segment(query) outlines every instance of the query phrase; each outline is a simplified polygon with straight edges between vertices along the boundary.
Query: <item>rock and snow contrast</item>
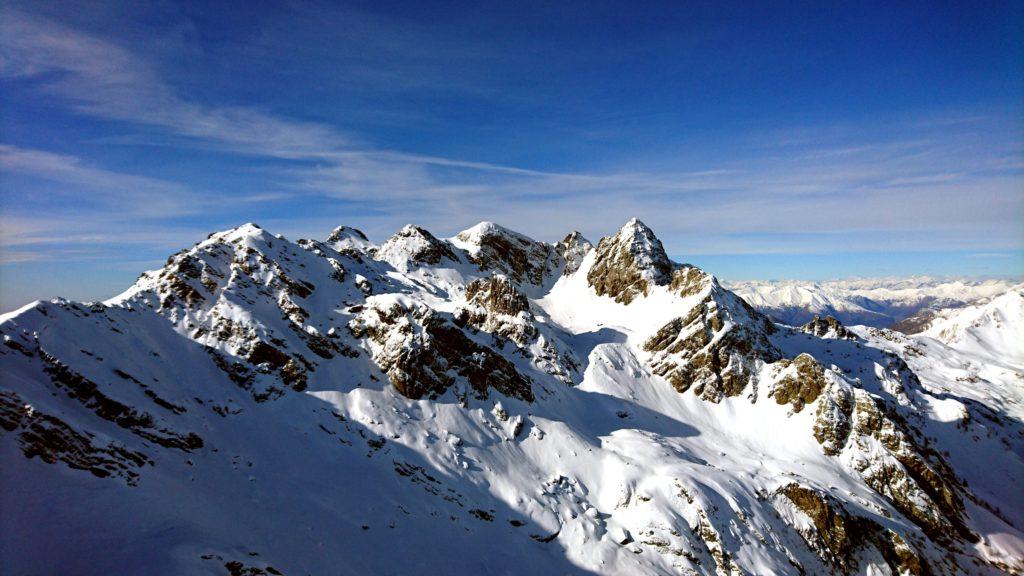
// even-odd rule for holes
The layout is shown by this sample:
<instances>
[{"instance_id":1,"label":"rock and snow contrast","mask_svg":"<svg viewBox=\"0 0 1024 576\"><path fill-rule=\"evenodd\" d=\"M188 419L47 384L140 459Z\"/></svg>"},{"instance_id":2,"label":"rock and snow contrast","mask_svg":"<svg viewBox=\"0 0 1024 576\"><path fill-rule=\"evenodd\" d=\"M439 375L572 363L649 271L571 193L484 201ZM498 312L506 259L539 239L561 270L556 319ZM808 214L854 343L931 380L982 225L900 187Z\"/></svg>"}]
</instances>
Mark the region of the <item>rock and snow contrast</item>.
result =
<instances>
[{"instance_id":1,"label":"rock and snow contrast","mask_svg":"<svg viewBox=\"0 0 1024 576\"><path fill-rule=\"evenodd\" d=\"M1021 361L1022 294L1019 290L943 318L916 336L819 317L778 324L702 269L671 262L651 229L635 219L594 245L575 232L552 245L485 222L447 239L409 225L378 246L355 228L339 227L325 241L285 239L251 224L213 235L142 276L128 291L104 303L37 302L0 317L0 451L0 562L8 574L716 574L999 574L1024 572L1024 365Z\"/></svg>"},{"instance_id":2,"label":"rock and snow contrast","mask_svg":"<svg viewBox=\"0 0 1024 576\"><path fill-rule=\"evenodd\" d=\"M1000 280L943 279L928 277L846 280L819 282L787 281L748 281L727 283L727 287L733 290L757 309L777 321L791 325L800 325L810 321L814 315L824 316L831 315L847 325L860 324L879 328L887 327L910 333L918 332L930 318L943 309L958 308L1003 294L1015 285L1014 281Z\"/></svg>"}]
</instances>

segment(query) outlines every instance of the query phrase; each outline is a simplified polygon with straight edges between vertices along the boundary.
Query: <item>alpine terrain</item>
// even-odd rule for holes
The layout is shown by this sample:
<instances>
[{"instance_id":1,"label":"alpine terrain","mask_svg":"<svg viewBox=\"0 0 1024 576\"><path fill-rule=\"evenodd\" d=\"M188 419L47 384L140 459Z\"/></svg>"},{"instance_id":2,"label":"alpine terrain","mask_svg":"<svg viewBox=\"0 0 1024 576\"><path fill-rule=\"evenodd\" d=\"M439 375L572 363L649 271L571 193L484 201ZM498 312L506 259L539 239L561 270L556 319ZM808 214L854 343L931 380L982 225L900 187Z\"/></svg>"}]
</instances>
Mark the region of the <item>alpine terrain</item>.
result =
<instances>
[{"instance_id":1,"label":"alpine terrain","mask_svg":"<svg viewBox=\"0 0 1024 576\"><path fill-rule=\"evenodd\" d=\"M378 246L355 228L340 226L324 240L291 240L251 224L212 234L105 303L39 302L0 317L0 562L4 574L230 574L234 575L439 574L910 574L1024 574L1024 294L1018 287L991 301L943 313L918 335L845 324L821 313L795 325L778 324L702 269L670 260L655 233L636 219L594 244L575 232L550 245L485 221L446 240L410 224Z\"/></svg>"},{"instance_id":2,"label":"alpine terrain","mask_svg":"<svg viewBox=\"0 0 1024 576\"><path fill-rule=\"evenodd\" d=\"M777 281L750 281L727 283L729 287L755 307L779 322L794 325L807 323L814 315L824 316L831 315L846 324L861 324L874 327L888 327L909 333L919 331L922 325L943 310L965 307L1003 294L1020 283L1002 279L951 279L927 277L912 277L829 281L823 282Z\"/></svg>"}]
</instances>

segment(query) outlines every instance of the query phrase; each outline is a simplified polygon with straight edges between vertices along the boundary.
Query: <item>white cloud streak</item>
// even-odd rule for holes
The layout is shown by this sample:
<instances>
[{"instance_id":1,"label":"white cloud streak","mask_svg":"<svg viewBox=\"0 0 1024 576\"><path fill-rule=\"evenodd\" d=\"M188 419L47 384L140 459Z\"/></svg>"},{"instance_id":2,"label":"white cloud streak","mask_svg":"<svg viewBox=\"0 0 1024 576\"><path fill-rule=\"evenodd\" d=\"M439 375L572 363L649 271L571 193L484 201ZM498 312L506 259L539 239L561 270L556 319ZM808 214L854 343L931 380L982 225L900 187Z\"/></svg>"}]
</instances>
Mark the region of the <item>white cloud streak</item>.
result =
<instances>
[{"instance_id":1,"label":"white cloud streak","mask_svg":"<svg viewBox=\"0 0 1024 576\"><path fill-rule=\"evenodd\" d=\"M175 217L195 213L201 200L186 187L175 182L106 170L88 166L76 157L0 144L0 171L15 174L26 174L50 181L74 185L65 192L56 192L58 196L74 197L88 205L92 204L107 210L115 209L126 217L157 218Z\"/></svg>"},{"instance_id":2,"label":"white cloud streak","mask_svg":"<svg viewBox=\"0 0 1024 576\"><path fill-rule=\"evenodd\" d=\"M72 245L113 241L109 231L125 226L126 216L168 217L216 207L249 214L248 208L294 196L319 196L329 212L332 200L359 202L378 214L362 218L380 236L410 220L449 234L482 219L497 220L540 238L553 240L575 227L593 237L609 232L633 214L653 225L675 254L700 253L840 250L847 249L927 249L1020 247L1024 242L1017 219L1023 210L1018 150L995 149L984 155L915 130L970 125L979 119L939 121L933 118L922 126L907 127L912 136L894 141L860 133L856 127L806 127L760 136L761 155L754 159L723 159L719 165L696 171L676 171L676 158L664 158L656 169L586 173L548 171L385 150L366 149L357 138L335 127L285 118L252 107L204 105L181 96L149 62L113 43L52 22L9 10L0 23L0 75L33 81L43 93L67 103L80 114L153 128L203 147L292 161L286 166L267 169L280 188L247 197L202 200L181 184L89 166L75 157L8 146L0 147L0 169L86 187L106 206L89 217L94 229L79 225L71 235L59 219L35 222L42 230L4 233L6 245L52 245L54 237ZM321 234L339 222L320 219L281 224L305 235ZM150 236L136 224L124 240L145 242Z\"/></svg>"},{"instance_id":3,"label":"white cloud streak","mask_svg":"<svg viewBox=\"0 0 1024 576\"><path fill-rule=\"evenodd\" d=\"M40 78L45 92L69 101L82 113L109 119L157 126L183 136L209 140L237 151L289 158L299 158L315 156L347 144L348 139L336 131L321 125L282 119L253 108L238 106L208 107L186 100L165 83L151 66L119 46L50 21L41 20L12 9L6 11L0 23L0 75Z\"/></svg>"}]
</instances>

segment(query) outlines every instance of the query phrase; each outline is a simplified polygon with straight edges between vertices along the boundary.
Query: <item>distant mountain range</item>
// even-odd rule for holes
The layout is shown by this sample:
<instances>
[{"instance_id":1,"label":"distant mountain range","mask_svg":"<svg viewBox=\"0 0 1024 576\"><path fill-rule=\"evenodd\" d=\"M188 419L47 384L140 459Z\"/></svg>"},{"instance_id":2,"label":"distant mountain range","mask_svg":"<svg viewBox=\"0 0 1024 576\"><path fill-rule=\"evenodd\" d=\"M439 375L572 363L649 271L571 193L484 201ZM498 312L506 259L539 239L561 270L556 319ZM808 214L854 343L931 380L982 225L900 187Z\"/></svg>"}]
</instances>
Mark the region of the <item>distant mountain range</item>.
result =
<instances>
[{"instance_id":1,"label":"distant mountain range","mask_svg":"<svg viewBox=\"0 0 1024 576\"><path fill-rule=\"evenodd\" d=\"M1003 574L1024 572L1024 380L1022 291L1000 283L819 284L723 284L705 270L671 261L653 231L635 218L594 245L576 232L547 244L486 221L445 240L410 224L378 246L355 228L340 226L326 240L291 240L251 224L209 235L107 302L39 301L0 317L0 565L4 574L288 575L387 574L814 574ZM928 306L943 306L918 335L880 328Z\"/></svg>"},{"instance_id":2,"label":"distant mountain range","mask_svg":"<svg viewBox=\"0 0 1024 576\"><path fill-rule=\"evenodd\" d=\"M800 325L807 322L815 315L831 315L847 325L863 325L875 327L890 327L911 333L921 329L928 318L939 310L957 308L1005 293L1015 286L1024 286L1021 280L993 279L983 280L922 277L827 281L823 282L797 281L756 281L730 282L724 283L756 308L780 322L791 325ZM910 322L899 324L912 317Z\"/></svg>"}]
</instances>

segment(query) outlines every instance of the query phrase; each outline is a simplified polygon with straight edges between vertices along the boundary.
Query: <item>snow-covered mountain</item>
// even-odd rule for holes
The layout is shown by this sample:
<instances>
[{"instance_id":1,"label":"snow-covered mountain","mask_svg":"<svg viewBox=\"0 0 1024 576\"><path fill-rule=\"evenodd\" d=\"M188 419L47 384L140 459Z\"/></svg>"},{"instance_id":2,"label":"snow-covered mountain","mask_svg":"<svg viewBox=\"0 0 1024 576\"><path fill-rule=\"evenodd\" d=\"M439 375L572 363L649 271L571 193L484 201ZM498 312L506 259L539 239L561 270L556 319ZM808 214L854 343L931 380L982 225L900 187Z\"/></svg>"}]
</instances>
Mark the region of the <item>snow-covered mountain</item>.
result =
<instances>
[{"instance_id":1,"label":"snow-covered mountain","mask_svg":"<svg viewBox=\"0 0 1024 576\"><path fill-rule=\"evenodd\" d=\"M1015 281L994 279L984 280L914 277L906 278L843 280L820 282L790 281L747 281L726 283L729 287L756 308L778 321L790 325L802 325L815 316L831 315L847 325L860 324L875 327L895 327L913 333L939 310L960 307L1004 293L1015 285ZM897 323L912 317L916 319L901 325Z\"/></svg>"},{"instance_id":2,"label":"snow-covered mountain","mask_svg":"<svg viewBox=\"0 0 1024 576\"><path fill-rule=\"evenodd\" d=\"M994 574L1024 572L1024 431L1020 364L991 360L1001 353L985 346L1014 346L1006 326L1019 326L1019 301L993 301L993 309L919 337L818 318L801 328L776 324L702 269L670 262L652 230L633 220L594 246L576 232L551 245L484 222L446 240L409 225L378 246L355 228L339 227L325 241L285 239L251 224L213 235L143 275L128 291L104 303L38 302L1 317L0 375L0 563L9 574L464 574Z\"/></svg>"},{"instance_id":3,"label":"snow-covered mountain","mask_svg":"<svg viewBox=\"0 0 1024 576\"><path fill-rule=\"evenodd\" d=\"M992 362L1005 364L1015 369L1024 371L1024 286L1018 286L999 296L979 304L957 309L941 311L929 324L923 335L939 340L956 350L977 356L989 358Z\"/></svg>"}]
</instances>

